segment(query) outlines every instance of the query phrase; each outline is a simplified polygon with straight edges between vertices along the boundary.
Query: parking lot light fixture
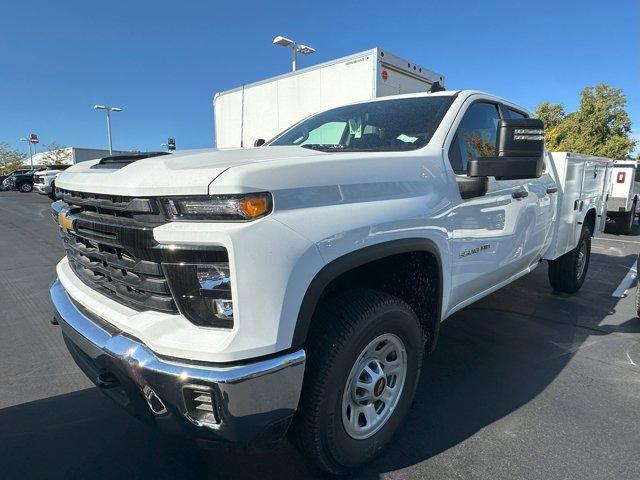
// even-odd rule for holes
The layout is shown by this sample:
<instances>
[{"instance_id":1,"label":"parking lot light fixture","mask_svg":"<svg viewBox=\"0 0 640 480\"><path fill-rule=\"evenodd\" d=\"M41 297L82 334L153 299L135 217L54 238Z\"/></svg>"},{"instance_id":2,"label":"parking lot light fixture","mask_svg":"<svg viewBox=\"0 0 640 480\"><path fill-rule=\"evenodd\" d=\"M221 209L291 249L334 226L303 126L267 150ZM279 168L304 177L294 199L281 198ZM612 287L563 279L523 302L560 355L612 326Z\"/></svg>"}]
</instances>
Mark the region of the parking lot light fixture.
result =
<instances>
[{"instance_id":1,"label":"parking lot light fixture","mask_svg":"<svg viewBox=\"0 0 640 480\"><path fill-rule=\"evenodd\" d=\"M111 112L121 112L122 108L103 105L99 105L95 104L93 108L96 110L103 110L106 112L107 120L107 129L109 149L109 154L112 155L113 153L112 144L111 121Z\"/></svg>"},{"instance_id":2,"label":"parking lot light fixture","mask_svg":"<svg viewBox=\"0 0 640 480\"><path fill-rule=\"evenodd\" d=\"M294 41L288 38L281 36L276 36L273 40L273 44L278 46L287 47L292 49L292 71L296 71L297 65L297 53L300 53L304 55L309 55L315 53L315 49L306 45L298 44Z\"/></svg>"}]
</instances>

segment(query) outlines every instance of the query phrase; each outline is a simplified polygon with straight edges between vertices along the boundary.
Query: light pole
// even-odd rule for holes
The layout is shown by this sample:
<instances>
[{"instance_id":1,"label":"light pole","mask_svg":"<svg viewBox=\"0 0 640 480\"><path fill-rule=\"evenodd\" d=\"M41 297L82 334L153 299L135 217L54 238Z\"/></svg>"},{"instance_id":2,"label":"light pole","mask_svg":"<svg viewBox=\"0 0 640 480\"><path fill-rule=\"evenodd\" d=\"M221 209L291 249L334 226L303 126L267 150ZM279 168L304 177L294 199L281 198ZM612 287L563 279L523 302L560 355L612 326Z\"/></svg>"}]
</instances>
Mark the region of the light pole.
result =
<instances>
[{"instance_id":1,"label":"light pole","mask_svg":"<svg viewBox=\"0 0 640 480\"><path fill-rule=\"evenodd\" d=\"M33 158L31 142L28 138L20 138L20 141L26 142L28 143L30 159L31 168L33 168Z\"/></svg>"},{"instance_id":2,"label":"light pole","mask_svg":"<svg viewBox=\"0 0 640 480\"><path fill-rule=\"evenodd\" d=\"M296 71L296 58L298 52L305 55L309 55L317 51L313 48L302 44L298 44L292 40L282 36L276 36L272 43L279 46L286 47L290 47L292 50L292 71Z\"/></svg>"},{"instance_id":3,"label":"light pole","mask_svg":"<svg viewBox=\"0 0 640 480\"><path fill-rule=\"evenodd\" d=\"M121 112L122 108L108 106L102 105L93 105L95 110L106 110L107 122L108 143L109 145L109 154L111 155L113 154L112 145L111 121L111 112Z\"/></svg>"}]
</instances>

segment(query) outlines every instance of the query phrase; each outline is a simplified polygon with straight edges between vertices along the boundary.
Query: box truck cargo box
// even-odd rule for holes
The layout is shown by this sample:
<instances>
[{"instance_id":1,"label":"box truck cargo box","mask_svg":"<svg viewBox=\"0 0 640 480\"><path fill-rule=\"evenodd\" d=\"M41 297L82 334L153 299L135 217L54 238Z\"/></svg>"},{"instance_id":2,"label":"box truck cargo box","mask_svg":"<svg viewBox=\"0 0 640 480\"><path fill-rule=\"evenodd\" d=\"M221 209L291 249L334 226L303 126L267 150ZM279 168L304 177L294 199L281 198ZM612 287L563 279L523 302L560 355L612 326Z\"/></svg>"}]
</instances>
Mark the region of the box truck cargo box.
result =
<instances>
[{"instance_id":1,"label":"box truck cargo box","mask_svg":"<svg viewBox=\"0 0 640 480\"><path fill-rule=\"evenodd\" d=\"M378 48L370 50L216 94L213 99L216 143L217 148L251 147L257 139L268 140L288 127L314 113L348 103L370 100L379 97L408 93L427 92L436 81L444 87L444 76Z\"/></svg>"}]
</instances>

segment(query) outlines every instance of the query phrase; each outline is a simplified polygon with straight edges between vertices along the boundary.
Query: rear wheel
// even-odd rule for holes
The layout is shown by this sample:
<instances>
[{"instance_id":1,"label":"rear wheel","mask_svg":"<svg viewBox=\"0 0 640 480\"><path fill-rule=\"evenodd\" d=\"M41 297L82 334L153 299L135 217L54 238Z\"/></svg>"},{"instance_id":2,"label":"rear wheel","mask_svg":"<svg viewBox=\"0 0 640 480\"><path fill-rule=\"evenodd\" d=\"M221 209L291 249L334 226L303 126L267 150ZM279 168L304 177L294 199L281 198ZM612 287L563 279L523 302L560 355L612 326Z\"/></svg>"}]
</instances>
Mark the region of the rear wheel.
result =
<instances>
[{"instance_id":1,"label":"rear wheel","mask_svg":"<svg viewBox=\"0 0 640 480\"><path fill-rule=\"evenodd\" d=\"M555 260L549 262L549 269L548 274L550 283L555 291L566 293L575 293L580 289L586 277L590 258L591 238L591 233L588 228L583 227L578 244L574 249Z\"/></svg>"},{"instance_id":2,"label":"rear wheel","mask_svg":"<svg viewBox=\"0 0 640 480\"><path fill-rule=\"evenodd\" d=\"M619 226L620 232L626 234L630 234L632 231L635 219L636 201L634 200L631 210L627 212L620 214L617 222Z\"/></svg>"},{"instance_id":3,"label":"rear wheel","mask_svg":"<svg viewBox=\"0 0 640 480\"><path fill-rule=\"evenodd\" d=\"M18 186L18 190L23 193L28 193L32 191L33 189L33 184L29 182L23 182Z\"/></svg>"},{"instance_id":4,"label":"rear wheel","mask_svg":"<svg viewBox=\"0 0 640 480\"><path fill-rule=\"evenodd\" d=\"M327 299L319 308L315 320L318 327L310 333L306 375L298 411L290 432L293 442L306 456L322 469L333 474L344 474L375 458L391 439L410 407L418 381L424 349L424 337L421 326L413 310L401 300L385 293L369 290L356 290Z\"/></svg>"}]
</instances>

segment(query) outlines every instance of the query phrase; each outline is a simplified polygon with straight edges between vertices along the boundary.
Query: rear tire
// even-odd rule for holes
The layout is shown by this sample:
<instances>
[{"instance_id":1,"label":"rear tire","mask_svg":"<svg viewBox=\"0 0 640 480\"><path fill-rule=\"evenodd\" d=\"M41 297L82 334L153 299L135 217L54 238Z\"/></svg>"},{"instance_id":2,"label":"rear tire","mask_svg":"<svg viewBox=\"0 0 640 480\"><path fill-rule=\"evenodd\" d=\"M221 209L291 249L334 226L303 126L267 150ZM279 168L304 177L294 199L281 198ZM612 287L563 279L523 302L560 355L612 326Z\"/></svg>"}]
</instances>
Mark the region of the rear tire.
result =
<instances>
[{"instance_id":1,"label":"rear tire","mask_svg":"<svg viewBox=\"0 0 640 480\"><path fill-rule=\"evenodd\" d=\"M577 247L555 260L549 262L548 276L552 287L556 292L571 293L575 293L580 289L585 280L589 264L591 244L591 233L588 227L583 227Z\"/></svg>"},{"instance_id":2,"label":"rear tire","mask_svg":"<svg viewBox=\"0 0 640 480\"><path fill-rule=\"evenodd\" d=\"M635 217L636 204L636 200L634 200L631 210L620 215L618 220L620 228L620 232L624 234L630 234L633 229Z\"/></svg>"},{"instance_id":3,"label":"rear tire","mask_svg":"<svg viewBox=\"0 0 640 480\"><path fill-rule=\"evenodd\" d=\"M18 186L18 190L22 193L28 193L32 191L33 189L33 184L29 182L23 182Z\"/></svg>"},{"instance_id":4,"label":"rear tire","mask_svg":"<svg viewBox=\"0 0 640 480\"><path fill-rule=\"evenodd\" d=\"M413 310L403 301L388 294L371 290L358 289L328 298L319 306L315 316L314 330L309 334L307 365L304 383L298 410L289 433L293 442L305 456L323 470L333 474L346 474L376 457L390 441L410 408L418 382L424 350L424 337L421 325Z\"/></svg>"}]
</instances>

